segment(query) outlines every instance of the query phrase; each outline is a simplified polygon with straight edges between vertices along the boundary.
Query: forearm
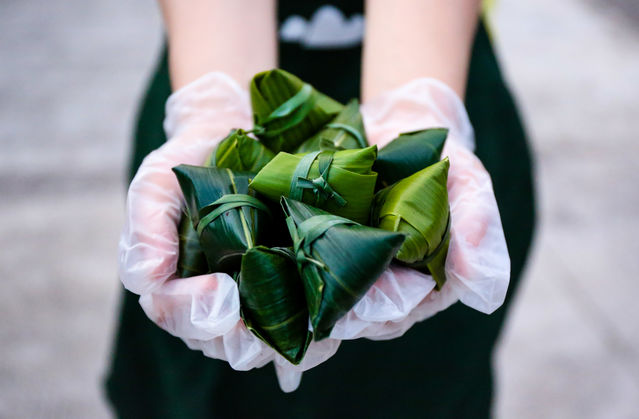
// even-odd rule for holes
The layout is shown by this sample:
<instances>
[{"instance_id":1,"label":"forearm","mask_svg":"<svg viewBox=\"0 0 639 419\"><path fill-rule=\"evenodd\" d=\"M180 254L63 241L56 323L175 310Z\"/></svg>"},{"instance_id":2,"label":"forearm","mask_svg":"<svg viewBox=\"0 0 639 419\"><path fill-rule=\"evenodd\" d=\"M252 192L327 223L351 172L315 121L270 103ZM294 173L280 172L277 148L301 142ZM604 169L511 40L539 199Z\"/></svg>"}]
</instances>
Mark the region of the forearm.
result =
<instances>
[{"instance_id":1,"label":"forearm","mask_svg":"<svg viewBox=\"0 0 639 419\"><path fill-rule=\"evenodd\" d=\"M432 77L446 83L462 97L465 90L470 53L480 9L481 0L366 0L366 30L363 57L362 96L365 101L386 90L391 89L419 77Z\"/></svg>"},{"instance_id":2,"label":"forearm","mask_svg":"<svg viewBox=\"0 0 639 419\"><path fill-rule=\"evenodd\" d=\"M277 57L275 0L159 0L168 36L169 54L169 65L171 81L174 90L187 84L202 75L212 71L221 71L231 76L245 88L255 73L277 66Z\"/></svg>"}]
</instances>

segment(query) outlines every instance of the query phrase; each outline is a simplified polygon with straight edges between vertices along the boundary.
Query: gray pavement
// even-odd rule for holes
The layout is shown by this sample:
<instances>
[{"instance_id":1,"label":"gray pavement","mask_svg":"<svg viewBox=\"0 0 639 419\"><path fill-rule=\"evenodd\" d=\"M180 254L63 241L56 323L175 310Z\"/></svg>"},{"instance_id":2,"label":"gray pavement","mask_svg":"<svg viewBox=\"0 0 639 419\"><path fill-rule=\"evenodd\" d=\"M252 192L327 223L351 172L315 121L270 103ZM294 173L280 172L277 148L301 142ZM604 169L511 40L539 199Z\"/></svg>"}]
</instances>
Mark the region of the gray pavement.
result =
<instances>
[{"instance_id":1,"label":"gray pavement","mask_svg":"<svg viewBox=\"0 0 639 419\"><path fill-rule=\"evenodd\" d=\"M639 283L635 280L639 271L638 244L634 237L639 231L639 176L637 172L639 113L639 31L628 13L637 7L618 1L613 3L624 7L606 7L605 2L586 3L573 0L502 1L494 19L496 36L508 76L518 97L532 137L537 163L540 221L535 250L529 265L529 271L511 314L496 359L498 378L497 416L507 418L639 418Z\"/></svg>"},{"instance_id":2,"label":"gray pavement","mask_svg":"<svg viewBox=\"0 0 639 419\"><path fill-rule=\"evenodd\" d=\"M100 387L115 326L119 287L116 277L116 244L122 221L125 167L134 108L159 47L161 28L154 0L127 2L61 0L25 0L0 3L0 276L3 282L0 304L0 418L97 418L110 416ZM496 355L497 379L496 417L507 418L639 418L639 294L637 244L639 198L637 164L639 121L639 35L635 2L602 0L502 0L493 19L495 37L506 73L521 104L536 154L540 206L540 226L531 262Z\"/></svg>"}]
</instances>

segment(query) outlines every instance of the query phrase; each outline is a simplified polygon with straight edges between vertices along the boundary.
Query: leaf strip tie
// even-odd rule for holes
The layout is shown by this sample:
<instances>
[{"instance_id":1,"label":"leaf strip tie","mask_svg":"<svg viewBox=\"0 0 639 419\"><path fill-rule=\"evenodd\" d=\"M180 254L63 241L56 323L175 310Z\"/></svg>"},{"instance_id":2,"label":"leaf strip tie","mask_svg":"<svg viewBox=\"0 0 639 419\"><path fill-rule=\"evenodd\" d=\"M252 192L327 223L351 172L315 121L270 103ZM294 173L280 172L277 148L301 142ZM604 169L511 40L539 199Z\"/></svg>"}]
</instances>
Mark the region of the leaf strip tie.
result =
<instances>
[{"instance_id":1,"label":"leaf strip tie","mask_svg":"<svg viewBox=\"0 0 639 419\"><path fill-rule=\"evenodd\" d=\"M313 216L303 221L298 227L298 232L303 241L305 250L310 251L310 246L327 231L331 228L337 225L356 225L357 223L351 220L330 214L322 214Z\"/></svg>"},{"instance_id":2,"label":"leaf strip tie","mask_svg":"<svg viewBox=\"0 0 639 419\"><path fill-rule=\"evenodd\" d=\"M260 201L256 198L252 196L244 194L227 194L210 204L201 209L202 211L214 207L215 209L200 219L200 220L196 228L197 233L201 234L204 228L225 212L232 209L247 206L270 213L269 209Z\"/></svg>"},{"instance_id":3,"label":"leaf strip tie","mask_svg":"<svg viewBox=\"0 0 639 419\"><path fill-rule=\"evenodd\" d=\"M253 132L258 135L266 137L271 137L276 136L300 123L308 114L311 111L317 100L317 95L312 86L308 84L304 84L302 88L293 96L283 103L269 114L265 119L256 124L253 130L248 132ZM273 122L282 120L287 117L291 117L280 128L270 129L266 126Z\"/></svg>"},{"instance_id":4,"label":"leaf strip tie","mask_svg":"<svg viewBox=\"0 0 639 419\"><path fill-rule=\"evenodd\" d=\"M322 137L319 142L319 146L320 150L334 150L338 151L345 150L345 147L342 146L337 144L328 138Z\"/></svg>"},{"instance_id":5,"label":"leaf strip tie","mask_svg":"<svg viewBox=\"0 0 639 419\"><path fill-rule=\"evenodd\" d=\"M289 197L298 201L302 201L304 189L310 189L313 193L315 197L315 206L322 206L327 200L332 199L338 206L342 207L346 205L347 201L336 191L332 187L327 181L330 168L333 161L333 157L334 151L318 151L307 154L300 160L294 172L289 193ZM314 179L308 179L307 177L314 160L319 157L319 169L320 175Z\"/></svg>"},{"instance_id":6,"label":"leaf strip tie","mask_svg":"<svg viewBox=\"0 0 639 419\"><path fill-rule=\"evenodd\" d=\"M320 151L315 151L302 156L294 171L291 182L289 193L290 198L302 202L303 189L299 188L297 184L298 179L307 177L312 165L314 161L320 153Z\"/></svg>"},{"instance_id":7,"label":"leaf strip tie","mask_svg":"<svg viewBox=\"0 0 639 419\"><path fill-rule=\"evenodd\" d=\"M327 271L327 266L322 262L315 259L310 256L311 251L310 247L314 241L321 237L324 233L334 226L347 224L356 225L357 223L351 220L329 214L323 214L308 218L297 226L290 215L286 220L293 241L295 257L299 264L311 263L317 267Z\"/></svg>"},{"instance_id":8,"label":"leaf strip tie","mask_svg":"<svg viewBox=\"0 0 639 419\"><path fill-rule=\"evenodd\" d=\"M409 266L417 269L426 267L429 263L437 257L443 250L447 241L449 240L450 236L450 213L447 220L446 230L440 242L430 255L425 258L421 261L409 265Z\"/></svg>"},{"instance_id":9,"label":"leaf strip tie","mask_svg":"<svg viewBox=\"0 0 639 419\"><path fill-rule=\"evenodd\" d=\"M360 148L366 148L367 146L366 142L360 131L357 130L353 127L342 123L329 123L324 127L343 130L355 138Z\"/></svg>"},{"instance_id":10,"label":"leaf strip tie","mask_svg":"<svg viewBox=\"0 0 639 419\"><path fill-rule=\"evenodd\" d=\"M311 263L316 268L318 267L326 271L327 266L322 262L311 257L306 254L303 248L302 244L303 240L298 233L297 227L292 217L286 217L286 223L293 241L294 248L293 250L294 254L294 258L298 264L298 265L302 265L306 263Z\"/></svg>"}]
</instances>

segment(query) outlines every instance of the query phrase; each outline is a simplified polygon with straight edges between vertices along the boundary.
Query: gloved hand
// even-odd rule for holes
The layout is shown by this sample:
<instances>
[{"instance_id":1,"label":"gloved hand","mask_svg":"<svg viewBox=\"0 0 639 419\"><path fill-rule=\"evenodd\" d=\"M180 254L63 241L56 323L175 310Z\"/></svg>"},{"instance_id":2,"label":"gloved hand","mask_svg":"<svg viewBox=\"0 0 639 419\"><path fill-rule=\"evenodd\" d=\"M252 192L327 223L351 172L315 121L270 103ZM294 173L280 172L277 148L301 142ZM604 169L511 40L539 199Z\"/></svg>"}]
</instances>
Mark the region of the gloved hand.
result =
<instances>
[{"instance_id":1,"label":"gloved hand","mask_svg":"<svg viewBox=\"0 0 639 419\"><path fill-rule=\"evenodd\" d=\"M438 127L448 128L449 132L443 152L450 160L448 187L451 221L450 242L445 268L447 281L439 292L435 290L435 283L430 276L399 265L392 265L348 314L337 323L330 337L343 340L364 337L375 340L393 339L401 335L415 323L430 317L459 300L466 305L487 314L491 313L503 304L510 277L510 261L498 209L489 175L474 153L474 134L464 106L455 92L438 80L424 78L415 80L363 104L361 110L369 142L382 147L402 132Z\"/></svg>"},{"instance_id":2,"label":"gloved hand","mask_svg":"<svg viewBox=\"0 0 639 419\"><path fill-rule=\"evenodd\" d=\"M147 316L166 331L184 340L191 349L199 349L207 356L227 361L236 370L247 370L263 366L277 358L276 368L282 388L286 391L293 391L299 385L300 373L283 371L280 367L289 363L246 329L240 317L240 303L237 285L229 275L221 273L185 278L175 278L178 255L178 237L177 228L182 208L183 196L171 167L181 164L201 165L217 144L234 128L250 129L252 125L251 111L248 92L240 87L233 79L221 73L210 73L176 92L168 99L165 129L169 141L145 158L131 184L127 195L126 220L119 244L119 277L127 289L141 296L139 301ZM309 369L322 362L335 353L340 341L328 339L310 344L304 360L299 367Z\"/></svg>"},{"instance_id":3,"label":"gloved hand","mask_svg":"<svg viewBox=\"0 0 639 419\"><path fill-rule=\"evenodd\" d=\"M394 264L385 271L364 296L335 326L330 335L331 340L366 338L374 340L387 340L399 337L417 322L427 319L458 301L487 314L491 313L503 304L510 277L510 261L498 209L489 175L474 153L474 134L463 103L451 89L436 79L418 79L386 93L361 106L361 110L369 142L382 147L403 132L446 126L449 132L443 154L449 157L448 191L451 217L451 237L445 268L447 280L440 291L435 290L435 282L430 276L409 268ZM281 369L292 375L291 371L302 372L303 368L283 363Z\"/></svg>"},{"instance_id":4,"label":"gloved hand","mask_svg":"<svg viewBox=\"0 0 639 419\"><path fill-rule=\"evenodd\" d=\"M335 327L330 338L311 344L302 363L295 367L248 331L239 317L239 296L236 284L228 275L221 273L188 278L174 278L178 254L177 223L181 212L182 194L170 167L180 164L201 164L217 143L233 128L251 128L251 116L248 94L231 79L219 73L211 73L177 92L168 100L165 127L169 141L145 159L129 188L126 223L120 242L120 278L127 289L141 295L140 303L148 317L170 333L183 339L190 348L200 350L207 356L228 361L234 369L243 370L260 367L273 360L281 387L285 391L293 391L299 384L301 372L322 363L336 352L341 340L358 338L389 339L400 335L417 321L424 319L447 307L458 299L482 311L490 312L502 304L509 277L509 263L498 213L488 175L474 155L461 144L472 145L472 130L461 102L450 90L433 80L419 80L389 93L362 107L370 142L381 145L401 132L437 126L449 127L450 132L445 151L451 160L448 186L451 209L451 240L446 267L448 280L440 292L433 291L435 283L430 277L410 269L394 266L387 270L366 295Z\"/></svg>"}]
</instances>

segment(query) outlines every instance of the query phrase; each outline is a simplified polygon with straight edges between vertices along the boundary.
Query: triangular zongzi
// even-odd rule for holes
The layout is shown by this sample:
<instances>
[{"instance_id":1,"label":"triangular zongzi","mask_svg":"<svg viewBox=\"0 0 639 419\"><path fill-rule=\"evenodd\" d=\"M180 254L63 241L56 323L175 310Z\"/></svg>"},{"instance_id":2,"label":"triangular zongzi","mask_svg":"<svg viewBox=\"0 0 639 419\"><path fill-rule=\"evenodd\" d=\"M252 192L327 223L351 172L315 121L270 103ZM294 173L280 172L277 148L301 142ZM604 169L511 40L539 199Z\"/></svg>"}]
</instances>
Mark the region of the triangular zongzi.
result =
<instances>
[{"instance_id":1,"label":"triangular zongzi","mask_svg":"<svg viewBox=\"0 0 639 419\"><path fill-rule=\"evenodd\" d=\"M336 322L359 301L387 267L404 239L402 234L389 232L379 229L358 224L345 218L334 215L294 200L282 198L282 204L293 240L295 252L306 295L311 322L316 340L327 338Z\"/></svg>"},{"instance_id":2,"label":"triangular zongzi","mask_svg":"<svg viewBox=\"0 0 639 419\"><path fill-rule=\"evenodd\" d=\"M403 133L379 150L377 159L372 169L378 173L378 187L386 187L423 169L439 161L448 132L447 128L433 128L411 132Z\"/></svg>"},{"instance_id":3,"label":"triangular zongzi","mask_svg":"<svg viewBox=\"0 0 639 419\"><path fill-rule=\"evenodd\" d=\"M251 182L250 187L271 200L278 201L282 195L298 200L361 223L367 223L376 181L377 173L370 171L376 156L376 146L361 149L334 151L326 151L295 155L281 152L259 172Z\"/></svg>"},{"instance_id":4,"label":"triangular zongzi","mask_svg":"<svg viewBox=\"0 0 639 419\"><path fill-rule=\"evenodd\" d=\"M300 279L293 253L288 249L258 246L250 249L243 255L238 283L244 322L253 333L293 364L297 364L301 361L312 338L312 334L308 328L308 312L302 283Z\"/></svg>"},{"instance_id":5,"label":"triangular zongzi","mask_svg":"<svg viewBox=\"0 0 639 419\"><path fill-rule=\"evenodd\" d=\"M222 168L227 168L237 172L245 172L256 173L260 170L271 160L275 157L275 153L270 150L262 143L252 138L241 129L231 130L231 133L218 145L214 154L214 162L210 165Z\"/></svg>"},{"instance_id":6,"label":"triangular zongzi","mask_svg":"<svg viewBox=\"0 0 639 419\"><path fill-rule=\"evenodd\" d=\"M323 150L339 150L361 148L368 147L361 113L359 111L359 105L357 100L353 98L344 108L331 122L327 124L315 135L302 143L295 153L302 153Z\"/></svg>"},{"instance_id":7,"label":"triangular zongzi","mask_svg":"<svg viewBox=\"0 0 639 419\"><path fill-rule=\"evenodd\" d=\"M239 270L241 257L245 251L259 243L260 235L268 228L270 213L266 206L255 197L255 192L248 190L249 174L233 172L229 169L183 165L172 168L177 177L185 198L187 212L200 238L200 244L207 259L210 271L232 273Z\"/></svg>"},{"instance_id":8,"label":"triangular zongzi","mask_svg":"<svg viewBox=\"0 0 639 419\"><path fill-rule=\"evenodd\" d=\"M380 191L376 194L372 212L371 224L385 230L406 234L406 239L395 257L410 266L431 274L440 289L446 279L444 269L449 240L450 216L447 187L447 178L449 162L446 158Z\"/></svg>"},{"instance_id":9,"label":"triangular zongzi","mask_svg":"<svg viewBox=\"0 0 639 419\"><path fill-rule=\"evenodd\" d=\"M318 91L292 74L280 69L276 69L256 74L250 83L250 93L255 125L255 133L265 145L275 152L295 150L302 142L314 134L339 113L342 109L343 105Z\"/></svg>"}]
</instances>

